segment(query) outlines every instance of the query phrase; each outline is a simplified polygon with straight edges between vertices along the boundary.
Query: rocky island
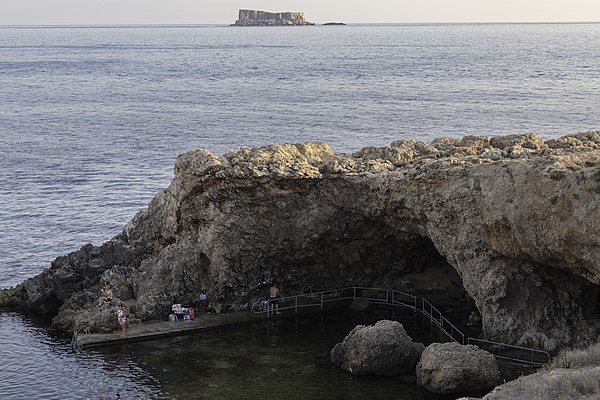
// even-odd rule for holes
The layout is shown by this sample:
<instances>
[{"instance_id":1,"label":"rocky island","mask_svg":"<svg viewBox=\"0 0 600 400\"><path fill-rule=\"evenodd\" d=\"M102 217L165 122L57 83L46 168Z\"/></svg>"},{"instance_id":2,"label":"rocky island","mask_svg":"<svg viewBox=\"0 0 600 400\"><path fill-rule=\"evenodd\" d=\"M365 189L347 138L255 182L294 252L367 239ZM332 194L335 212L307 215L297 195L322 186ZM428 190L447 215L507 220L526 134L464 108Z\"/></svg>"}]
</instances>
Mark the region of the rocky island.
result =
<instances>
[{"instance_id":1,"label":"rocky island","mask_svg":"<svg viewBox=\"0 0 600 400\"><path fill-rule=\"evenodd\" d=\"M534 134L488 137L439 138L430 143L402 139L383 147L367 147L351 154L336 153L325 143L279 144L218 155L206 150L191 151L177 157L173 182L127 224L121 234L100 246L86 245L79 250L54 260L49 269L15 287L0 291L0 310L18 309L54 315L53 326L65 330L88 329L93 332L110 332L115 326L114 308L99 301L104 295L125 302L140 320L166 319L172 303L190 302L202 291L206 292L213 312L245 310L251 296L261 292L261 277L277 278L291 294L356 285L403 288L407 274L416 273L424 279L438 267L458 279L457 293L472 302L482 317L483 337L555 351L564 346L584 345L597 341L600 333L600 132L587 132L544 141Z\"/></svg>"},{"instance_id":2,"label":"rocky island","mask_svg":"<svg viewBox=\"0 0 600 400\"><path fill-rule=\"evenodd\" d=\"M264 11L240 9L238 19L232 26L293 26L314 25L314 24L306 21L303 12L287 12L273 13Z\"/></svg>"}]
</instances>

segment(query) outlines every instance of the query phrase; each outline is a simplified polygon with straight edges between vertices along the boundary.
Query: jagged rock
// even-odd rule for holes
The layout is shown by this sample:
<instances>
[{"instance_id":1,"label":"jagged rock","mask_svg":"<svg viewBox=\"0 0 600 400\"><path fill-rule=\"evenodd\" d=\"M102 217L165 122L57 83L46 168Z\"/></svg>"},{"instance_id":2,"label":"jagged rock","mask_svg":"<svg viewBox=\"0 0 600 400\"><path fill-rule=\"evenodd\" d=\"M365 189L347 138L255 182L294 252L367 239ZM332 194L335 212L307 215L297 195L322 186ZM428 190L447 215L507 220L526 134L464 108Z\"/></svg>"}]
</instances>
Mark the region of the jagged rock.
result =
<instances>
[{"instance_id":1,"label":"jagged rock","mask_svg":"<svg viewBox=\"0 0 600 400\"><path fill-rule=\"evenodd\" d=\"M434 147L422 142L414 140L400 140L394 142L388 147L366 147L351 155L355 158L359 158L363 161L375 161L380 163L383 161L390 163L390 167L403 165L412 161L417 157L428 156L436 157L440 152Z\"/></svg>"},{"instance_id":2,"label":"jagged rock","mask_svg":"<svg viewBox=\"0 0 600 400\"><path fill-rule=\"evenodd\" d=\"M530 133L528 134L524 134L501 136L494 137L490 139L490 145L501 150L512 147L517 146L528 149L533 150L537 150L549 148L538 135Z\"/></svg>"},{"instance_id":3,"label":"jagged rock","mask_svg":"<svg viewBox=\"0 0 600 400\"><path fill-rule=\"evenodd\" d=\"M274 13L262 11L240 9L238 19L233 25L236 26L286 26L309 25L314 25L314 24L306 21L303 12L286 12Z\"/></svg>"},{"instance_id":4,"label":"jagged rock","mask_svg":"<svg viewBox=\"0 0 600 400\"><path fill-rule=\"evenodd\" d=\"M531 399L600 399L600 343L595 343L588 347L561 351L547 366L528 376L522 376L515 380L502 384L486 395L483 399L488 400Z\"/></svg>"},{"instance_id":5,"label":"jagged rock","mask_svg":"<svg viewBox=\"0 0 600 400\"><path fill-rule=\"evenodd\" d=\"M203 149L186 153L176 159L174 180L127 224L122 234L101 246L88 246L54 261L49 269L10 290L0 291L0 309L20 308L57 315L56 327L69 329L79 323L66 310L78 309L94 321L93 313L102 313L100 307L80 296L85 291L101 297L110 290L121 300L135 302L135 313L145 320L167 317L171 304L192 302L204 288L210 300L209 308L221 312L244 308L250 298L260 293L260 276L276 276L290 294L358 285L389 287L411 271L421 270L423 256L456 269L481 315L484 337L514 343L524 337L529 345L550 347L584 344L600 335L600 324L595 309L600 306L600 138L597 132L588 132L542 143L531 134L505 138L470 136L459 139L438 138L429 145L415 141L397 141L387 148L368 148L350 155L335 152L325 143L273 145L254 149L246 148L220 156ZM517 159L506 151L520 146Z\"/></svg>"},{"instance_id":6,"label":"jagged rock","mask_svg":"<svg viewBox=\"0 0 600 400\"><path fill-rule=\"evenodd\" d=\"M413 342L399 322L386 320L382 320L371 326L358 325L347 335L343 342L337 344L331 351L331 361L344 370L356 375L366 375L370 374L387 376L412 373L424 348L422 344Z\"/></svg>"},{"instance_id":7,"label":"jagged rock","mask_svg":"<svg viewBox=\"0 0 600 400\"><path fill-rule=\"evenodd\" d=\"M348 350L344 342L340 342L335 345L331 351L330 356L331 361L335 364L338 365L342 365L342 364L346 359L346 355Z\"/></svg>"},{"instance_id":8,"label":"jagged rock","mask_svg":"<svg viewBox=\"0 0 600 400\"><path fill-rule=\"evenodd\" d=\"M501 382L501 378L497 363L493 355L472 345L461 345L457 343L434 343L424 349L416 369L417 385L437 394L463 394L487 392L492 389Z\"/></svg>"},{"instance_id":9,"label":"jagged rock","mask_svg":"<svg viewBox=\"0 0 600 400\"><path fill-rule=\"evenodd\" d=\"M75 296L63 305L60 313L52 321L54 326L58 326L65 330L82 332L85 331L103 333L109 333L120 328L117 318L117 303L113 302L100 305L91 303L97 303L97 296L92 295L83 300L79 296ZM83 302L87 307L82 309L80 305Z\"/></svg>"},{"instance_id":10,"label":"jagged rock","mask_svg":"<svg viewBox=\"0 0 600 400\"><path fill-rule=\"evenodd\" d=\"M592 131L587 132L569 135L556 139L551 139L546 142L548 146L553 149L569 149L569 150L581 148L588 149L600 149L600 132Z\"/></svg>"},{"instance_id":11,"label":"jagged rock","mask_svg":"<svg viewBox=\"0 0 600 400\"><path fill-rule=\"evenodd\" d=\"M483 397L483 400L502 400L525 399L596 399L600 398L600 386L599 382L600 372L600 366L589 366L591 367L573 368L562 368L546 370L542 370L534 374L522 377L515 380L496 387L492 392Z\"/></svg>"},{"instance_id":12,"label":"jagged rock","mask_svg":"<svg viewBox=\"0 0 600 400\"><path fill-rule=\"evenodd\" d=\"M442 156L447 157L454 156L452 157L478 156L491 149L490 142L490 138L486 136L466 136L460 139L456 138L439 138L432 141L431 145L439 151Z\"/></svg>"}]
</instances>

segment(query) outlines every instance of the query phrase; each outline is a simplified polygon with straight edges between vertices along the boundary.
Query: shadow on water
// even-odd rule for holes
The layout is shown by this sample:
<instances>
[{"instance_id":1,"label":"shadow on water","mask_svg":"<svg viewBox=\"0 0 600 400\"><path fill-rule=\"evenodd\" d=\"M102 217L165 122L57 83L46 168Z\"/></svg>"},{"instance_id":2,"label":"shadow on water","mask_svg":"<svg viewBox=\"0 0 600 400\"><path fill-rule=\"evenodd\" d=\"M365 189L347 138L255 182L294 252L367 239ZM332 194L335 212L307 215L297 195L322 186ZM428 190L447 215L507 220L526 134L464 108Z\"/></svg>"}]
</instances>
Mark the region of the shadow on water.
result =
<instances>
[{"instance_id":1,"label":"shadow on water","mask_svg":"<svg viewBox=\"0 0 600 400\"><path fill-rule=\"evenodd\" d=\"M259 399L267 396L290 399L392 399L399 400L456 398L431 394L418 388L413 384L406 384L396 377L352 376L332 364L329 358L330 352L334 345L339 342L358 324L372 325L382 318L399 320L414 340L427 344L440 340L438 332L411 312L390 311L384 308L371 313L332 312L299 316L291 319L266 320L261 323L225 328L200 334L128 345L120 348L103 349L103 357L111 364L126 352L128 357L160 382L161 391L168 399Z\"/></svg>"},{"instance_id":2,"label":"shadow on water","mask_svg":"<svg viewBox=\"0 0 600 400\"><path fill-rule=\"evenodd\" d=\"M125 399L259 399L269 397L292 399L362 399L403 400L449 399L457 397L435 395L403 382L398 377L352 376L331 363L329 356L334 345L339 342L358 324L371 325L382 319L399 320L413 339L426 345L441 340L438 330L418 314L400 309L382 307L363 313L338 310L283 319L267 319L258 323L228 327L192 335L106 348L78 353L69 348L70 338L49 329L46 320L14 314L0 314L0 334L9 341L0 348L1 365L0 398L14 400L39 398L43 386L45 398L93 399L104 393L113 399L118 392ZM509 369L506 378L518 376L521 372ZM31 376L35 376L36 385L31 385Z\"/></svg>"},{"instance_id":3,"label":"shadow on water","mask_svg":"<svg viewBox=\"0 0 600 400\"><path fill-rule=\"evenodd\" d=\"M160 394L159 384L154 378L132 361L126 353L116 364L96 352L77 353L70 348L70 336L50 330L46 319L33 316L26 316L16 313L0 313L0 336L2 340L0 347L0 399L20 400L39 399L97 399L100 394L106 394L113 398L118 392L127 400L159 398Z\"/></svg>"}]
</instances>

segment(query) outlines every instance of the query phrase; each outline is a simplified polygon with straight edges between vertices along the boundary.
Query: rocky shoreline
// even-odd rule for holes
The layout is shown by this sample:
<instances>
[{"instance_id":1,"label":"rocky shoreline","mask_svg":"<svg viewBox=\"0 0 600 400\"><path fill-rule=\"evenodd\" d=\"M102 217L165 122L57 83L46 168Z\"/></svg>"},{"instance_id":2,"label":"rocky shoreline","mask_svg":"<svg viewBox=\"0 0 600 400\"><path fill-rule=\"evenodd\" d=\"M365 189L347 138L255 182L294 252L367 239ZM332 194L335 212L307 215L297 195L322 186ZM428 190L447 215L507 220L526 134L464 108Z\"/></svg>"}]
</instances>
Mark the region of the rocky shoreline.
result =
<instances>
[{"instance_id":1,"label":"rocky shoreline","mask_svg":"<svg viewBox=\"0 0 600 400\"><path fill-rule=\"evenodd\" d=\"M549 366L533 374L525 376L499 386L486 395L482 400L540 399L597 399L600 395L600 346L600 342L580 350L566 350L557 355Z\"/></svg>"},{"instance_id":2,"label":"rocky shoreline","mask_svg":"<svg viewBox=\"0 0 600 400\"><path fill-rule=\"evenodd\" d=\"M208 293L209 307L216 312L244 310L250 297L263 290L262 280L279 279L290 294L355 284L398 287L408 273L428 274L430 264L440 264L459 273L465 295L473 299L482 319L484 337L554 351L565 346L584 345L597 341L600 330L600 133L588 132L545 141L532 134L495 137L467 136L460 139L440 138L429 144L413 140L399 140L386 147L368 147L351 154L334 153L326 143L273 145L255 149L246 148L220 156L203 149L186 153L176 159L174 180L128 223L122 234L100 246L85 245L80 250L54 260L49 269L14 288L0 291L0 310L16 309L55 315L53 326L65 330L87 329L97 333L115 329L114 307L98 300L105 297L128 304L131 314L142 320L165 319L172 303L193 303L200 292Z\"/></svg>"}]
</instances>

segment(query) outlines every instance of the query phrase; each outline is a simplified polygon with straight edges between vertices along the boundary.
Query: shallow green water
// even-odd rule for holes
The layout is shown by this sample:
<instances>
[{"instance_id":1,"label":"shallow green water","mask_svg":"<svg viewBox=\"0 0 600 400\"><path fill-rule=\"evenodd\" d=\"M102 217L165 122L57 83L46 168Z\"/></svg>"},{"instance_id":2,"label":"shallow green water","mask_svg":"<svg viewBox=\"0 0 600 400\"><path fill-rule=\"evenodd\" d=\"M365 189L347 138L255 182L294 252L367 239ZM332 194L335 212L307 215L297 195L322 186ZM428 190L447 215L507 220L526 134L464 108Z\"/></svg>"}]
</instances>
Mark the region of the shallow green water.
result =
<instances>
[{"instance_id":1,"label":"shallow green water","mask_svg":"<svg viewBox=\"0 0 600 400\"><path fill-rule=\"evenodd\" d=\"M344 372L330 362L329 355L331 348L340 341L358 324L372 324L383 318L400 320L414 340L427 344L438 339L427 323L421 326L411 313L402 314L383 310L376 315L364 315L344 312L301 316L297 318L268 321L261 323L227 328L200 334L135 344L103 350L103 355L110 364L118 365L122 356L133 362L159 382L161 398L176 399L378 399L436 399L455 398L434 395L419 389L413 384L406 384L396 377L354 376Z\"/></svg>"}]
</instances>

